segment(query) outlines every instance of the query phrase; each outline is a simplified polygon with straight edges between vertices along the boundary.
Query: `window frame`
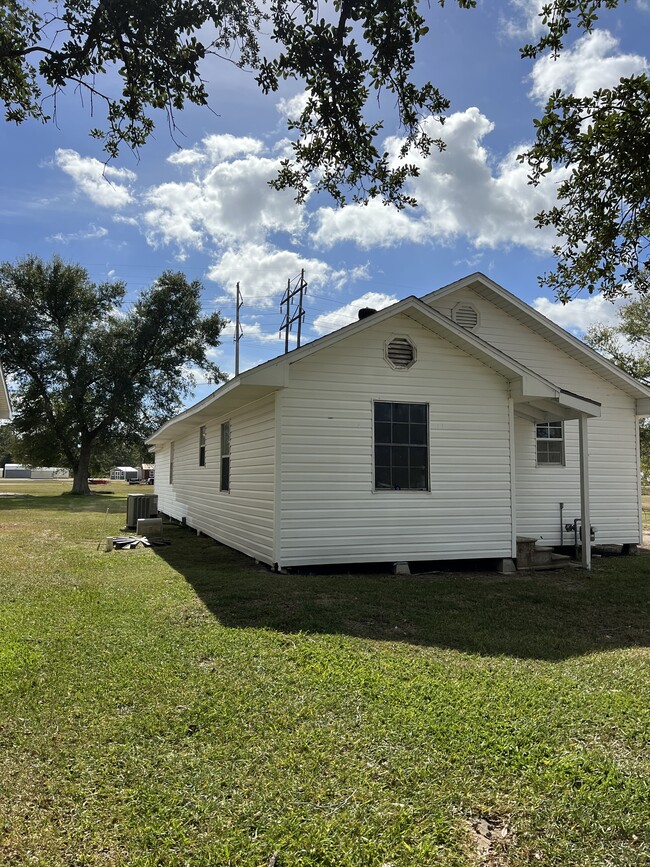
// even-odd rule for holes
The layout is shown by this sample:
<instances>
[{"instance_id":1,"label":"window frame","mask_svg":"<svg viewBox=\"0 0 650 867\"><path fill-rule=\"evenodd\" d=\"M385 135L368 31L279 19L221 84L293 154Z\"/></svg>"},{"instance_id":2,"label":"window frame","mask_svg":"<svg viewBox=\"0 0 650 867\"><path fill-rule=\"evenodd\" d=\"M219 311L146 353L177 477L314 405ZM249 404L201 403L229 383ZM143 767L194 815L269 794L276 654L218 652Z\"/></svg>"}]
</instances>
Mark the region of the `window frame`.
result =
<instances>
[{"instance_id":1,"label":"window frame","mask_svg":"<svg viewBox=\"0 0 650 867\"><path fill-rule=\"evenodd\" d=\"M403 493L431 493L430 449L430 418L429 403L424 401L402 401L375 399L372 403L372 418L373 492L378 493L389 491ZM419 472L424 469L424 486L410 486L411 474ZM409 486L395 484L395 475L405 471L409 477ZM390 449L390 456L387 463L378 463L379 449ZM378 407L390 407L390 420L378 418ZM412 408L424 409L424 421L419 421L412 418ZM386 432L379 433L379 426L390 424L390 440L386 441L382 439ZM412 458L416 450L424 449L424 462L412 462ZM393 462L400 451L407 449L407 463ZM378 477L384 475L387 469L390 477L390 485L381 483ZM394 437L396 433L406 434L407 442L401 442ZM403 407L408 407L408 421L403 421ZM398 425L402 427L408 423L408 431L399 431ZM394 407L402 408L401 412L395 412ZM424 427L424 437L418 429Z\"/></svg>"},{"instance_id":2,"label":"window frame","mask_svg":"<svg viewBox=\"0 0 650 867\"><path fill-rule=\"evenodd\" d=\"M199 426L199 467L206 467L206 449L207 433L207 429L206 425Z\"/></svg>"},{"instance_id":3,"label":"window frame","mask_svg":"<svg viewBox=\"0 0 650 867\"><path fill-rule=\"evenodd\" d=\"M170 440L170 446L169 469L169 485L173 484L174 467L175 447L175 442Z\"/></svg>"},{"instance_id":4,"label":"window frame","mask_svg":"<svg viewBox=\"0 0 650 867\"><path fill-rule=\"evenodd\" d=\"M539 422L534 422L535 450L536 466L545 468L560 467L566 466L566 454L565 449L566 437L565 424L563 420L556 419L551 421ZM540 460L540 446L543 444L560 443L561 454L559 460L551 460L547 449L546 459ZM551 426L555 426L556 430L559 424L560 436L550 436ZM547 436L539 436L539 432L540 428L545 428L548 432Z\"/></svg>"},{"instance_id":5,"label":"window frame","mask_svg":"<svg viewBox=\"0 0 650 867\"><path fill-rule=\"evenodd\" d=\"M231 437L230 420L221 423L220 434L220 492L230 492L230 469L231 447ZM224 445L227 445L227 450L224 450Z\"/></svg>"}]
</instances>

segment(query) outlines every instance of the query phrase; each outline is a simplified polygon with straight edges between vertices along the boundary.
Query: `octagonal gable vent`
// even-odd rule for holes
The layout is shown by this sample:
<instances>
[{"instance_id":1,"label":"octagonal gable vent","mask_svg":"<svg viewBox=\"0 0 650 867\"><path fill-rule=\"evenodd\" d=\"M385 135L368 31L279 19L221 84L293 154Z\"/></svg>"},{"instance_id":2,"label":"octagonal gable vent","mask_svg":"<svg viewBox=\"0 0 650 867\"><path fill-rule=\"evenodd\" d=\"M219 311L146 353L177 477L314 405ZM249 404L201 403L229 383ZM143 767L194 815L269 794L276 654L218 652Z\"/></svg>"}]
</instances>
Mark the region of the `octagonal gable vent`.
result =
<instances>
[{"instance_id":1,"label":"octagonal gable vent","mask_svg":"<svg viewBox=\"0 0 650 867\"><path fill-rule=\"evenodd\" d=\"M477 310L470 303L459 303L453 308L452 315L453 320L460 326L469 330L473 330L479 324L479 318Z\"/></svg>"},{"instance_id":2,"label":"octagonal gable vent","mask_svg":"<svg viewBox=\"0 0 650 867\"><path fill-rule=\"evenodd\" d=\"M416 357L415 347L409 338L401 337L394 337L386 344L385 351L385 356L388 362L396 369L408 369L415 363Z\"/></svg>"}]
</instances>

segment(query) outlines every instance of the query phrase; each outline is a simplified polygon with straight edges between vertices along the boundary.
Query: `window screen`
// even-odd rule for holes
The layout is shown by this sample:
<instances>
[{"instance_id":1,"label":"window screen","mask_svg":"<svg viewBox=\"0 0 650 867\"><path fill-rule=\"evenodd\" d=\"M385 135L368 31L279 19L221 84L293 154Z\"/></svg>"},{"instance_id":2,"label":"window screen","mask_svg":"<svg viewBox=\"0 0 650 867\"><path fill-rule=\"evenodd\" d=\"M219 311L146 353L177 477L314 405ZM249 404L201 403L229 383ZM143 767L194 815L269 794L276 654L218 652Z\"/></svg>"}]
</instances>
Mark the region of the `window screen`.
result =
<instances>
[{"instance_id":1,"label":"window screen","mask_svg":"<svg viewBox=\"0 0 650 867\"><path fill-rule=\"evenodd\" d=\"M536 439L537 465L554 466L560 466L564 465L564 426L562 421L543 422L536 424Z\"/></svg>"},{"instance_id":2,"label":"window screen","mask_svg":"<svg viewBox=\"0 0 650 867\"><path fill-rule=\"evenodd\" d=\"M421 404L375 402L374 407L375 477L375 489L410 490L429 490L428 455L428 405Z\"/></svg>"}]
</instances>

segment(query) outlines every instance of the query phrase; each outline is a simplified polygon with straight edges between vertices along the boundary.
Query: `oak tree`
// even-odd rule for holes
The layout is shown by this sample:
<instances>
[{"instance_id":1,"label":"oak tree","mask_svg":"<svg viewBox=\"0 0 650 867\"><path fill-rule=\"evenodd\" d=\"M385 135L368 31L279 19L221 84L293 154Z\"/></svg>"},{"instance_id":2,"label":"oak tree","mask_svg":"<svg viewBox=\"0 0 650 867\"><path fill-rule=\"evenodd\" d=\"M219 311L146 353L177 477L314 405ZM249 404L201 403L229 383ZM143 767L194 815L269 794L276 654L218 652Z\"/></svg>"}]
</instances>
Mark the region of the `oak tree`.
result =
<instances>
[{"instance_id":1,"label":"oak tree","mask_svg":"<svg viewBox=\"0 0 650 867\"><path fill-rule=\"evenodd\" d=\"M621 307L618 313L618 321L613 325L596 324L589 329L585 337L586 342L627 373L650 386L650 295L633 299ZM650 419L643 419L640 423L641 468L645 478L650 480Z\"/></svg>"},{"instance_id":2,"label":"oak tree","mask_svg":"<svg viewBox=\"0 0 650 867\"><path fill-rule=\"evenodd\" d=\"M224 321L219 314L201 315L200 296L202 285L197 281L189 283L182 273L165 272L124 311L125 286L122 282L92 283L83 267L63 262L58 256L46 263L34 256L15 263L0 264L0 361L12 380L15 431L20 436L20 450L31 465L67 466L73 473L73 493L89 494L88 478L93 452L107 452L118 443L127 447L141 442L179 409L195 382L192 370L201 370L215 383L225 378L217 366L206 353L218 345Z\"/></svg>"},{"instance_id":3,"label":"oak tree","mask_svg":"<svg viewBox=\"0 0 650 867\"><path fill-rule=\"evenodd\" d=\"M432 82L420 82L416 73L416 51L423 49L434 11L420 0L175 0L0 0L0 97L7 119L19 123L29 117L46 121L55 116L57 96L65 89L75 88L96 114L101 105L107 119L91 133L103 142L108 157L115 157L123 143L137 150L153 131L155 111L162 110L173 130L176 114L188 103L218 106L217 88L203 79L205 57L215 55L252 71L263 93L275 92L283 79L292 79L304 86L307 99L288 124L294 135L292 159L284 161L273 185L293 188L300 202L313 190L326 190L340 205L377 196L400 207L415 203L408 191L408 180L419 173L413 155L444 147L444 140L431 137L422 121L430 115L444 120L450 102ZM583 289L613 298L632 287L643 293L650 291L648 272L650 161L650 84L644 74L622 79L616 86L582 97L558 91L551 95L542 117L534 121L537 141L521 158L530 165L533 185L556 167L567 170L567 180L559 186L557 206L537 215L538 225L555 227L557 269L540 280L565 301ZM521 49L523 58L560 57L572 35L591 31L620 0L547 0L540 11L541 25L539 40ZM383 147L386 102L390 103L405 143L396 162ZM452 0L463 9L472 9L477 0ZM371 110L378 98L384 98L379 114ZM260 45L269 46L267 58Z\"/></svg>"}]
</instances>

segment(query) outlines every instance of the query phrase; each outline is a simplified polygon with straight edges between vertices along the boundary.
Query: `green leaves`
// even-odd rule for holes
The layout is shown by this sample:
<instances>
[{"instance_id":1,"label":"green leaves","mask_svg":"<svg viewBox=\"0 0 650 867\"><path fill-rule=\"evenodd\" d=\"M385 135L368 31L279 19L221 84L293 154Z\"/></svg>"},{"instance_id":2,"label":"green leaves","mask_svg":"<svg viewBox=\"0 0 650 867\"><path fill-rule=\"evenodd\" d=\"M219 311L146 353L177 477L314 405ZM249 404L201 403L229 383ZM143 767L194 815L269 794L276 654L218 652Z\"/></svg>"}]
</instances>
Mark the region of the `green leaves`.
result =
<instances>
[{"instance_id":1,"label":"green leaves","mask_svg":"<svg viewBox=\"0 0 650 867\"><path fill-rule=\"evenodd\" d=\"M219 344L219 336L225 322L218 313L202 316L200 306L201 283L189 283L181 273L165 272L138 300L126 314L117 311L126 291L123 283L92 284L84 268L62 262L57 256L48 264L33 256L15 264L5 263L0 267L0 362L15 381L15 428L22 437L22 450L37 464L63 464L76 472L95 448L106 448L118 437L122 443L141 442L180 407L181 398L188 394L193 380L187 369L203 369L214 383L226 377L207 356L207 351Z\"/></svg>"},{"instance_id":2,"label":"green leaves","mask_svg":"<svg viewBox=\"0 0 650 867\"><path fill-rule=\"evenodd\" d=\"M614 88L595 91L591 96L581 97L555 92L548 101L543 118L535 122L537 139L533 147L519 158L531 166L531 182L536 184L555 167L565 168L567 174L557 189L559 205L537 215L538 226L553 226L562 241L553 248L558 261L556 270L540 279L540 283L552 289L565 302L582 290L602 292L608 300L627 293L632 289L644 294L649 292L648 253L650 237L650 82L644 74L622 79Z\"/></svg>"},{"instance_id":3,"label":"green leaves","mask_svg":"<svg viewBox=\"0 0 650 867\"><path fill-rule=\"evenodd\" d=\"M174 112L182 109L186 102L206 105L209 97L198 67L207 54L223 51L241 65L257 63L257 33L262 15L254 0L200 0L196 2L142 0L116 3L111 0L65 0L64 4L46 3L41 11L11 0L0 3L0 99L4 102L6 119L19 123L28 117L49 120L42 110L41 95L54 97L69 85L78 89L81 96L90 99L91 116L102 103L106 111L106 125L93 128L90 135L102 140L108 156L116 157L122 144L137 150L145 142L155 125L150 110L163 110L174 129ZM118 97L102 85L101 75L115 70L122 80L122 92ZM39 59L36 67L28 61L31 57Z\"/></svg>"},{"instance_id":4,"label":"green leaves","mask_svg":"<svg viewBox=\"0 0 650 867\"><path fill-rule=\"evenodd\" d=\"M275 92L281 79L296 79L309 93L304 111L288 125L295 132L294 159L284 162L274 187L294 187L299 202L313 189L324 190L342 205L351 190L354 201L378 195L400 207L415 202L402 191L407 179L418 174L413 163L395 164L376 142L385 127L369 97L388 95L396 110L396 125L406 137L403 157L413 150L426 154L432 146L443 148L442 141L429 137L420 123L425 116L443 114L450 104L431 83L415 83L415 47L429 32L418 0L334 0L331 4L305 0L290 4L283 0L266 4L251 0L164 0L64 0L63 4L47 3L38 11L12 0L0 3L0 95L8 120L19 123L29 117L47 120L41 101L72 86L90 103L92 116L104 110L105 122L93 126L89 134L102 142L108 156L115 159L124 145L138 151L152 133L156 111L164 111L173 136L176 114L188 103L207 106L210 95L201 74L201 62L211 53L255 71L264 93ZM279 52L269 59L260 59L258 33L269 30ZM116 71L122 85L116 96L102 81L104 75ZM456 0L463 9L475 6L473 0Z\"/></svg>"},{"instance_id":5,"label":"green leaves","mask_svg":"<svg viewBox=\"0 0 650 867\"><path fill-rule=\"evenodd\" d=\"M274 38L282 47L277 58L263 61L257 80L264 92L276 91L280 79L292 78L304 82L308 93L304 109L288 125L299 134L293 145L294 161L285 160L274 186L279 189L290 187L296 189L296 200L302 202L312 189L326 191L342 206L347 200L347 191L351 189L354 202L377 196L400 207L415 203L403 190L406 179L417 175L416 165L405 163L395 165L387 153L378 150L377 139L383 130L383 120L372 121L367 117L371 90L380 95L388 91L396 106L399 126L405 136L404 157L413 149L426 154L432 146L443 147L442 141L431 139L420 123L429 114L440 115L450 104L430 82L418 87L412 79L415 60L414 46L429 30L419 12L417 0L405 0L399 3L372 0L333 3L339 19L316 19L317 4L304 1L300 16L280 2L274 6ZM363 36L362 43L355 36L360 30Z\"/></svg>"}]
</instances>

